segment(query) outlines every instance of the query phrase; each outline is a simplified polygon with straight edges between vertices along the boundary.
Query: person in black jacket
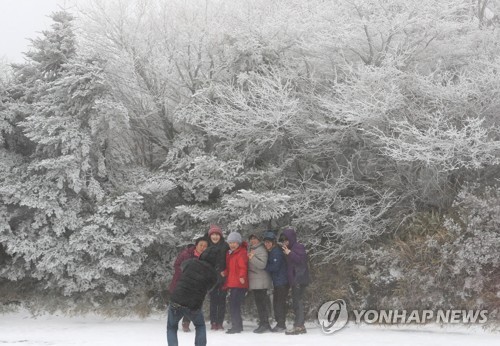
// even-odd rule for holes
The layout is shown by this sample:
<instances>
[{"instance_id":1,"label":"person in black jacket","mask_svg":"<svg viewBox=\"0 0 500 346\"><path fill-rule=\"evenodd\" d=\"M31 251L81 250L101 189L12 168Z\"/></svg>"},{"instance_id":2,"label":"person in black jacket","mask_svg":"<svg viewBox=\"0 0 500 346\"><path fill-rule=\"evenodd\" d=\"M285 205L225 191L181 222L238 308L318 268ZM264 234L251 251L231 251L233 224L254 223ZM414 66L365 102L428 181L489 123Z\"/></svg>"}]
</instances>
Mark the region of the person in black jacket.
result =
<instances>
[{"instance_id":1,"label":"person in black jacket","mask_svg":"<svg viewBox=\"0 0 500 346\"><path fill-rule=\"evenodd\" d=\"M169 286L169 290L170 294L172 294L176 286L181 274L181 266L183 262L189 259L194 258L198 258L208 246L208 238L204 237L200 237L195 240L195 245L189 244L177 257L174 263L174 274L171 282ZM185 316L182 321L182 328L184 332L189 332L190 330L189 326L191 321Z\"/></svg>"},{"instance_id":2,"label":"person in black jacket","mask_svg":"<svg viewBox=\"0 0 500 346\"><path fill-rule=\"evenodd\" d=\"M198 259L190 259L183 262L181 266L182 273L178 282L171 296L168 309L167 332L167 341L169 346L178 346L177 332L179 321L185 316L189 318L193 323L195 327L195 346L205 346L207 342L205 322L202 309L202 305L206 295L217 283L217 274L215 270L215 262L212 262L210 256L206 256L203 252Z\"/></svg>"},{"instance_id":3,"label":"person in black jacket","mask_svg":"<svg viewBox=\"0 0 500 346\"><path fill-rule=\"evenodd\" d=\"M226 279L219 274L226 269L226 254L229 249L228 245L225 241L220 227L216 225L211 225L208 232L209 242L208 247L205 251L205 256L211 257L211 261L214 261L218 279L217 286L210 293L210 312L211 330L224 330L223 325L226 307L226 299L227 291L222 289L222 288Z\"/></svg>"}]
</instances>

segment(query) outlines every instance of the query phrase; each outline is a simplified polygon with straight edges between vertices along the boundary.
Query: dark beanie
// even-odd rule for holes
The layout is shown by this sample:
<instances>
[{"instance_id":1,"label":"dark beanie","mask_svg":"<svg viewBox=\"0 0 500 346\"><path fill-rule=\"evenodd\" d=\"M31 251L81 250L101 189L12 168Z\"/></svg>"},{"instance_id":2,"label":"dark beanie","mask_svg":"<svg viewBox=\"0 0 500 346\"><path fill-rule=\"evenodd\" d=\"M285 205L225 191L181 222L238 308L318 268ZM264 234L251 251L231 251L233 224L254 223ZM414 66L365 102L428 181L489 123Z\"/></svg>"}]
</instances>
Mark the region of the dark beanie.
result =
<instances>
[{"instance_id":1,"label":"dark beanie","mask_svg":"<svg viewBox=\"0 0 500 346\"><path fill-rule=\"evenodd\" d=\"M263 238L265 240L269 240L274 241L276 240L276 236L274 232L270 230L269 230L264 233Z\"/></svg>"}]
</instances>

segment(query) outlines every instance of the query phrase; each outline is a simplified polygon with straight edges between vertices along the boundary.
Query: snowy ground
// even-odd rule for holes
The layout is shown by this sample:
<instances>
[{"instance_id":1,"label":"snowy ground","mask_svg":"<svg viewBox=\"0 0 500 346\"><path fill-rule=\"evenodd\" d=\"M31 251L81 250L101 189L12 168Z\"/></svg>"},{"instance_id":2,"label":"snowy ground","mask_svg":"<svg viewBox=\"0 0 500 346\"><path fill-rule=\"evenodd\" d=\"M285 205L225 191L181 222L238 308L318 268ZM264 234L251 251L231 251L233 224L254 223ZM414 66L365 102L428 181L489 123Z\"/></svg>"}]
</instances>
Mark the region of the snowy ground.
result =
<instances>
[{"instance_id":1,"label":"snowy ground","mask_svg":"<svg viewBox=\"0 0 500 346\"><path fill-rule=\"evenodd\" d=\"M106 319L98 317L77 317L45 316L34 318L25 313L9 313L0 316L0 346L9 345L23 346L28 345L44 345L67 346L75 345L144 346L167 345L165 334L166 317L161 316L145 319ZM313 346L328 345L374 346L383 345L412 346L417 345L434 346L467 346L476 345L487 346L500 345L500 333L485 331L477 326L467 328L463 326L414 326L386 327L348 324L346 328L331 335L324 335L318 327L313 324L308 325L307 335L292 336L268 333L259 335L252 333L255 324L248 322L244 325L245 330L242 334L228 335L222 332L208 331L208 345L255 346L271 345L276 346L285 345L290 346L309 345ZM194 345L194 332L188 333L179 332L179 345Z\"/></svg>"}]
</instances>

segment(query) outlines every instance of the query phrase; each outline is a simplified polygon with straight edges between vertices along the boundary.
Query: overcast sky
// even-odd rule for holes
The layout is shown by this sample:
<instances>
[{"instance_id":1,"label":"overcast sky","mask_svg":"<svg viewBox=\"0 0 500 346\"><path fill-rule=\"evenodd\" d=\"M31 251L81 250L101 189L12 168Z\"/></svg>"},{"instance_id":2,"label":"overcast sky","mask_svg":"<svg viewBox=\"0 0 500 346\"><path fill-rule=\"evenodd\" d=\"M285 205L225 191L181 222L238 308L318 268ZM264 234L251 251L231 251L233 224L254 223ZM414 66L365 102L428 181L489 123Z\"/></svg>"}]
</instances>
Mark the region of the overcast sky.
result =
<instances>
[{"instance_id":1,"label":"overcast sky","mask_svg":"<svg viewBox=\"0 0 500 346\"><path fill-rule=\"evenodd\" d=\"M26 52L30 44L28 38L37 38L42 30L50 28L51 19L47 16L61 8L57 5L68 6L72 1L60 0L0 0L0 58L4 58L10 62L23 62L23 57L22 52Z\"/></svg>"}]
</instances>

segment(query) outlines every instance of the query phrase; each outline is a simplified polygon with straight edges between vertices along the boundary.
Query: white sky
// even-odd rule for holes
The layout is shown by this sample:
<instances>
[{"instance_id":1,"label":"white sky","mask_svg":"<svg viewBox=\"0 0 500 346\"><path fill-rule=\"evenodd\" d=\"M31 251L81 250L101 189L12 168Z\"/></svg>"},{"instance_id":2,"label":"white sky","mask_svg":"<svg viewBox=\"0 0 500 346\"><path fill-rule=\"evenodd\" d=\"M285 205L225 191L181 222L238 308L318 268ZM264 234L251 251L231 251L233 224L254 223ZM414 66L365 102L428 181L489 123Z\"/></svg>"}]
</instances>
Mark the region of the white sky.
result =
<instances>
[{"instance_id":1,"label":"white sky","mask_svg":"<svg viewBox=\"0 0 500 346\"><path fill-rule=\"evenodd\" d=\"M30 43L28 39L33 39L39 36L42 30L49 29L52 22L48 15L60 9L59 5L70 8L71 1L63 0L0 0L0 57L10 62L22 62L24 58L22 52L28 51Z\"/></svg>"}]
</instances>

